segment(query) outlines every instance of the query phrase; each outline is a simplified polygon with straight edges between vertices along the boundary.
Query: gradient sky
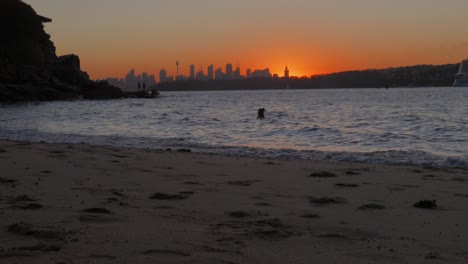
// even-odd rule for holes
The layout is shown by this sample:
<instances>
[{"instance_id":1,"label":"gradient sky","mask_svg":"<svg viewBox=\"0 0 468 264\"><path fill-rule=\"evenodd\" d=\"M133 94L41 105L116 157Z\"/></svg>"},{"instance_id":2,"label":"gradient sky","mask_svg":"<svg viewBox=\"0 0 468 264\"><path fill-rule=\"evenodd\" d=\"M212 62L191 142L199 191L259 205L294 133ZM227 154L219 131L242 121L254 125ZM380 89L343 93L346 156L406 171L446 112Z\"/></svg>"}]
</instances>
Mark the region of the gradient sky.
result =
<instances>
[{"instance_id":1,"label":"gradient sky","mask_svg":"<svg viewBox=\"0 0 468 264\"><path fill-rule=\"evenodd\" d=\"M109 77L121 77L133 67L138 72L145 71L156 75L161 68L166 68L171 75L175 75L175 61L180 60L180 72L187 75L190 63L196 65L196 70L203 68L205 74L207 65L213 63L215 67L224 67L227 62L240 65L243 75L246 68L259 69L269 67L273 73L283 74L284 65L288 65L293 75L300 76L356 69L380 68L420 64L439 64L454 63L468 57L468 0L235 0L24 0L40 14L52 18L53 22L46 25L46 30L52 37L59 55L74 53L80 56L83 70L88 72L93 79Z\"/></svg>"}]
</instances>

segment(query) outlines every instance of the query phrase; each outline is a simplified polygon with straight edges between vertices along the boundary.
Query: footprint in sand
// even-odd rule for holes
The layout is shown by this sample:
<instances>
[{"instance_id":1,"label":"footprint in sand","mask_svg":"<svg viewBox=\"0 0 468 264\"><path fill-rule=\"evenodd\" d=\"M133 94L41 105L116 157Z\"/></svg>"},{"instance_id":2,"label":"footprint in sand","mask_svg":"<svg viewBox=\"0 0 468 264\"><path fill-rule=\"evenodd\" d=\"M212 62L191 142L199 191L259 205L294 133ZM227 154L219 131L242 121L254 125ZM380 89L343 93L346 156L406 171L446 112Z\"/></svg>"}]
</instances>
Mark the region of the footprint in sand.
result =
<instances>
[{"instance_id":1,"label":"footprint in sand","mask_svg":"<svg viewBox=\"0 0 468 264\"><path fill-rule=\"evenodd\" d=\"M192 181L187 181L183 183L186 185L203 185L203 184L198 182Z\"/></svg>"},{"instance_id":2,"label":"footprint in sand","mask_svg":"<svg viewBox=\"0 0 468 264\"><path fill-rule=\"evenodd\" d=\"M320 238L339 239L349 239L345 234L337 233L321 233L316 236Z\"/></svg>"},{"instance_id":3,"label":"footprint in sand","mask_svg":"<svg viewBox=\"0 0 468 264\"><path fill-rule=\"evenodd\" d=\"M316 219L321 218L320 215L312 213L307 213L300 215L301 218L312 219Z\"/></svg>"},{"instance_id":4,"label":"footprint in sand","mask_svg":"<svg viewBox=\"0 0 468 264\"><path fill-rule=\"evenodd\" d=\"M432 174L426 174L428 175L424 175L420 178L423 180L436 180L437 178L437 176Z\"/></svg>"},{"instance_id":5,"label":"footprint in sand","mask_svg":"<svg viewBox=\"0 0 468 264\"><path fill-rule=\"evenodd\" d=\"M253 184L257 182L262 182L259 180L240 180L236 181L228 181L227 184L232 185L247 187L252 185Z\"/></svg>"},{"instance_id":6,"label":"footprint in sand","mask_svg":"<svg viewBox=\"0 0 468 264\"><path fill-rule=\"evenodd\" d=\"M11 208L13 209L32 210L37 210L43 208L44 206L38 203L34 203L39 200L30 197L26 195L20 195L10 200L10 204L12 204Z\"/></svg>"},{"instance_id":7,"label":"footprint in sand","mask_svg":"<svg viewBox=\"0 0 468 264\"><path fill-rule=\"evenodd\" d=\"M8 184L17 182L17 180L13 179L4 178L0 178L0 184Z\"/></svg>"},{"instance_id":8,"label":"footprint in sand","mask_svg":"<svg viewBox=\"0 0 468 264\"><path fill-rule=\"evenodd\" d=\"M50 157L68 157L68 156L64 154L68 152L67 151L63 151L57 150L55 151L50 151L47 153L53 154L48 156Z\"/></svg>"},{"instance_id":9,"label":"footprint in sand","mask_svg":"<svg viewBox=\"0 0 468 264\"><path fill-rule=\"evenodd\" d=\"M22 195L15 197L13 200L13 202L33 202L38 201L38 199L32 198L26 195Z\"/></svg>"},{"instance_id":10,"label":"footprint in sand","mask_svg":"<svg viewBox=\"0 0 468 264\"><path fill-rule=\"evenodd\" d=\"M374 203L367 203L369 204L365 204L359 207L358 210L381 210L385 209L385 206L380 204Z\"/></svg>"},{"instance_id":11,"label":"footprint in sand","mask_svg":"<svg viewBox=\"0 0 468 264\"><path fill-rule=\"evenodd\" d=\"M58 151L49 151L49 153L54 154L63 154L68 153L66 151L62 151L56 150Z\"/></svg>"},{"instance_id":12,"label":"footprint in sand","mask_svg":"<svg viewBox=\"0 0 468 264\"><path fill-rule=\"evenodd\" d=\"M321 171L319 172L314 172L310 174L309 173L309 177L322 178L329 178L336 177L338 176L334 173L326 171Z\"/></svg>"},{"instance_id":13,"label":"footprint in sand","mask_svg":"<svg viewBox=\"0 0 468 264\"><path fill-rule=\"evenodd\" d=\"M249 239L253 239L257 238L269 240L277 240L287 238L295 235L294 233L289 231L289 227L285 226L277 217L272 219L266 219L246 221L232 221L232 220L219 223L213 226L213 230L217 235L221 235L223 238L221 239L226 239L226 236L229 236L229 240ZM219 242L221 240L216 240Z\"/></svg>"},{"instance_id":14,"label":"footprint in sand","mask_svg":"<svg viewBox=\"0 0 468 264\"><path fill-rule=\"evenodd\" d=\"M79 217L79 221L81 222L96 223L105 223L118 221L118 218L112 216L113 214L114 213L109 210L104 208L89 208L79 211L82 213Z\"/></svg>"},{"instance_id":15,"label":"footprint in sand","mask_svg":"<svg viewBox=\"0 0 468 264\"><path fill-rule=\"evenodd\" d=\"M173 201L178 200L183 200L189 198L195 192L186 191L185 192L181 192L178 194L174 194L156 193L149 197L150 199L161 200Z\"/></svg>"},{"instance_id":16,"label":"footprint in sand","mask_svg":"<svg viewBox=\"0 0 468 264\"><path fill-rule=\"evenodd\" d=\"M231 212L227 212L225 213L231 217L240 218L244 218L249 217L252 215L244 211L233 211Z\"/></svg>"},{"instance_id":17,"label":"footprint in sand","mask_svg":"<svg viewBox=\"0 0 468 264\"><path fill-rule=\"evenodd\" d=\"M349 183L336 183L335 185L339 187L348 187L350 188L357 187L360 185Z\"/></svg>"},{"instance_id":18,"label":"footprint in sand","mask_svg":"<svg viewBox=\"0 0 468 264\"><path fill-rule=\"evenodd\" d=\"M44 206L38 203L26 203L28 204L14 205L11 207L14 209L31 210L35 210L42 209Z\"/></svg>"},{"instance_id":19,"label":"footprint in sand","mask_svg":"<svg viewBox=\"0 0 468 264\"><path fill-rule=\"evenodd\" d=\"M268 203L264 202L259 202L255 204L255 206L262 207L271 207L272 205Z\"/></svg>"},{"instance_id":20,"label":"footprint in sand","mask_svg":"<svg viewBox=\"0 0 468 264\"><path fill-rule=\"evenodd\" d=\"M199 163L199 164L211 166L216 166L221 164L207 162L203 161L201 161L197 163Z\"/></svg>"},{"instance_id":21,"label":"footprint in sand","mask_svg":"<svg viewBox=\"0 0 468 264\"><path fill-rule=\"evenodd\" d=\"M436 200L422 200L413 204L413 206L417 208L428 209L436 209L438 207L436 203Z\"/></svg>"},{"instance_id":22,"label":"footprint in sand","mask_svg":"<svg viewBox=\"0 0 468 264\"><path fill-rule=\"evenodd\" d=\"M3 259L17 257L32 257L37 256L38 253L42 253L57 252L61 250L61 247L54 245L49 245L41 243L33 246L23 246L0 250L0 259Z\"/></svg>"},{"instance_id":23,"label":"footprint in sand","mask_svg":"<svg viewBox=\"0 0 468 264\"><path fill-rule=\"evenodd\" d=\"M147 250L142 253L145 255L157 256L166 257L188 257L192 255L190 253L182 252L183 251L169 250L153 249L151 250Z\"/></svg>"},{"instance_id":24,"label":"footprint in sand","mask_svg":"<svg viewBox=\"0 0 468 264\"><path fill-rule=\"evenodd\" d=\"M116 260L117 258L116 256L108 255L96 254L92 254L88 256L90 257L89 258L105 260Z\"/></svg>"},{"instance_id":25,"label":"footprint in sand","mask_svg":"<svg viewBox=\"0 0 468 264\"><path fill-rule=\"evenodd\" d=\"M344 198L340 197L315 197L311 196L310 198L309 196L309 202L315 204L321 205L338 204L345 204L346 202L346 200Z\"/></svg>"},{"instance_id":26,"label":"footprint in sand","mask_svg":"<svg viewBox=\"0 0 468 264\"><path fill-rule=\"evenodd\" d=\"M113 156L117 158L126 158L129 156L118 154L110 154Z\"/></svg>"},{"instance_id":27,"label":"footprint in sand","mask_svg":"<svg viewBox=\"0 0 468 264\"><path fill-rule=\"evenodd\" d=\"M81 212L87 213L100 214L105 214L110 215L113 213L109 210L104 208L89 208L81 210Z\"/></svg>"},{"instance_id":28,"label":"footprint in sand","mask_svg":"<svg viewBox=\"0 0 468 264\"><path fill-rule=\"evenodd\" d=\"M349 170L345 172L345 174L350 175L360 175L361 173L356 171L350 170Z\"/></svg>"},{"instance_id":29,"label":"footprint in sand","mask_svg":"<svg viewBox=\"0 0 468 264\"><path fill-rule=\"evenodd\" d=\"M49 245L40 243L34 246L26 246L18 247L10 249L11 250L18 251L37 251L45 253L50 252L56 252L61 250L61 247L54 245Z\"/></svg>"},{"instance_id":30,"label":"footprint in sand","mask_svg":"<svg viewBox=\"0 0 468 264\"><path fill-rule=\"evenodd\" d=\"M386 188L390 191L402 191L406 190L406 188L398 187L392 187L390 186Z\"/></svg>"},{"instance_id":31,"label":"footprint in sand","mask_svg":"<svg viewBox=\"0 0 468 264\"><path fill-rule=\"evenodd\" d=\"M468 178L455 177L451 179L451 181L462 182L468 182Z\"/></svg>"},{"instance_id":32,"label":"footprint in sand","mask_svg":"<svg viewBox=\"0 0 468 264\"><path fill-rule=\"evenodd\" d=\"M19 222L11 225L8 227L8 231L15 234L19 235L28 236L34 237L38 239L65 240L69 232L52 227L39 227L29 224L23 222Z\"/></svg>"}]
</instances>

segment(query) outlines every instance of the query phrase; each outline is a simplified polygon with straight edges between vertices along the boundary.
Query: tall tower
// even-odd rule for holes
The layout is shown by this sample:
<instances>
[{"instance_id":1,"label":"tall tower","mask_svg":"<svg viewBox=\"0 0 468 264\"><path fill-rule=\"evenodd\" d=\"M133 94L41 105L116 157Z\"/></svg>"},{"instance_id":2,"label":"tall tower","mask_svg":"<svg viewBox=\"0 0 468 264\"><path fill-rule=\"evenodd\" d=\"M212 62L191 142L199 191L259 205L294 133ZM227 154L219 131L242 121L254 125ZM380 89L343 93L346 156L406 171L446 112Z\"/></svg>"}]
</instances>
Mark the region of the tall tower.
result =
<instances>
[{"instance_id":1,"label":"tall tower","mask_svg":"<svg viewBox=\"0 0 468 264\"><path fill-rule=\"evenodd\" d=\"M179 75L179 71L178 70L179 66L179 62L177 59L176 64L176 81Z\"/></svg>"},{"instance_id":2,"label":"tall tower","mask_svg":"<svg viewBox=\"0 0 468 264\"><path fill-rule=\"evenodd\" d=\"M210 64L208 67L208 78L209 80L213 80L214 78L214 68L213 64Z\"/></svg>"},{"instance_id":3,"label":"tall tower","mask_svg":"<svg viewBox=\"0 0 468 264\"><path fill-rule=\"evenodd\" d=\"M190 80L194 80L195 78L195 65L191 64L190 67L190 74L189 78Z\"/></svg>"},{"instance_id":4,"label":"tall tower","mask_svg":"<svg viewBox=\"0 0 468 264\"><path fill-rule=\"evenodd\" d=\"M158 80L162 83L167 82L167 73L165 69L161 69L159 73L159 76L160 80Z\"/></svg>"},{"instance_id":5,"label":"tall tower","mask_svg":"<svg viewBox=\"0 0 468 264\"><path fill-rule=\"evenodd\" d=\"M227 80L231 80L233 76L233 68L232 64L228 63L227 65L226 63L226 76Z\"/></svg>"},{"instance_id":6,"label":"tall tower","mask_svg":"<svg viewBox=\"0 0 468 264\"><path fill-rule=\"evenodd\" d=\"M289 70L287 66L286 65L284 72L284 77L288 79L289 77Z\"/></svg>"}]
</instances>

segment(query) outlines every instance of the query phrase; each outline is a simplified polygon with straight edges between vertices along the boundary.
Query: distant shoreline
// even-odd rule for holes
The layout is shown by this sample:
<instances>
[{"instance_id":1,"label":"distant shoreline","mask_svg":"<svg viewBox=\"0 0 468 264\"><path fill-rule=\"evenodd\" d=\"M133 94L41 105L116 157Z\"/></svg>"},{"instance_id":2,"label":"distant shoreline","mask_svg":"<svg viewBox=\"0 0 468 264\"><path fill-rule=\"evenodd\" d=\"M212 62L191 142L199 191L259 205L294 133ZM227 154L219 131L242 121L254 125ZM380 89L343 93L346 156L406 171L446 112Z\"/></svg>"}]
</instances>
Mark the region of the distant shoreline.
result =
<instances>
[{"instance_id":1,"label":"distant shoreline","mask_svg":"<svg viewBox=\"0 0 468 264\"><path fill-rule=\"evenodd\" d=\"M303 88L304 87L298 88L276 88L266 87L254 88L250 87L244 88L222 88L216 87L198 88L192 87L194 88L188 88L185 85L180 87L174 84L173 88L169 88L165 87L156 89L159 91L168 92L199 92L208 91L213 92L220 91L218 92L227 91L266 91L270 90L272 91L285 90L283 91L292 90L322 90L345 89L384 89L382 90L391 89L418 89L439 88L451 88L453 87L448 85L446 86L409 86L387 87L325 87Z\"/></svg>"},{"instance_id":2,"label":"distant shoreline","mask_svg":"<svg viewBox=\"0 0 468 264\"><path fill-rule=\"evenodd\" d=\"M319 89L342 88L401 88L424 87L448 87L452 86L459 64L435 65L424 65L405 67L376 70L352 71L313 76L309 78L302 77L280 78L256 78L225 80L181 80L170 82L159 83L156 88L160 91L193 91L234 90L269 90L292 89Z\"/></svg>"}]
</instances>

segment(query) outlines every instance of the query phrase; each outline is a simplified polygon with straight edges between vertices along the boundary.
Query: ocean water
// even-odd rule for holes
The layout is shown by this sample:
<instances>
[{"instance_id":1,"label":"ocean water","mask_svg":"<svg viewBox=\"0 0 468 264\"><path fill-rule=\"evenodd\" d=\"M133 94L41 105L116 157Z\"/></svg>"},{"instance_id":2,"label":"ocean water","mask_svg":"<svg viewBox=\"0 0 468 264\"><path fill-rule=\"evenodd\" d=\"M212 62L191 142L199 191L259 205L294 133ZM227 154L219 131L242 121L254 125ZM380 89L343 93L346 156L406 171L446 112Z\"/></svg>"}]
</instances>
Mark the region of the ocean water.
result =
<instances>
[{"instance_id":1,"label":"ocean water","mask_svg":"<svg viewBox=\"0 0 468 264\"><path fill-rule=\"evenodd\" d=\"M195 152L216 153L231 155L283 158L355 161L372 163L405 164L456 167L468 167L468 88L447 88L346 89L250 91L170 92L163 92L160 98L95 101L66 101L7 105L0 105L0 139L94 144L161 149L188 148ZM256 119L257 108L266 108L266 119Z\"/></svg>"}]
</instances>

